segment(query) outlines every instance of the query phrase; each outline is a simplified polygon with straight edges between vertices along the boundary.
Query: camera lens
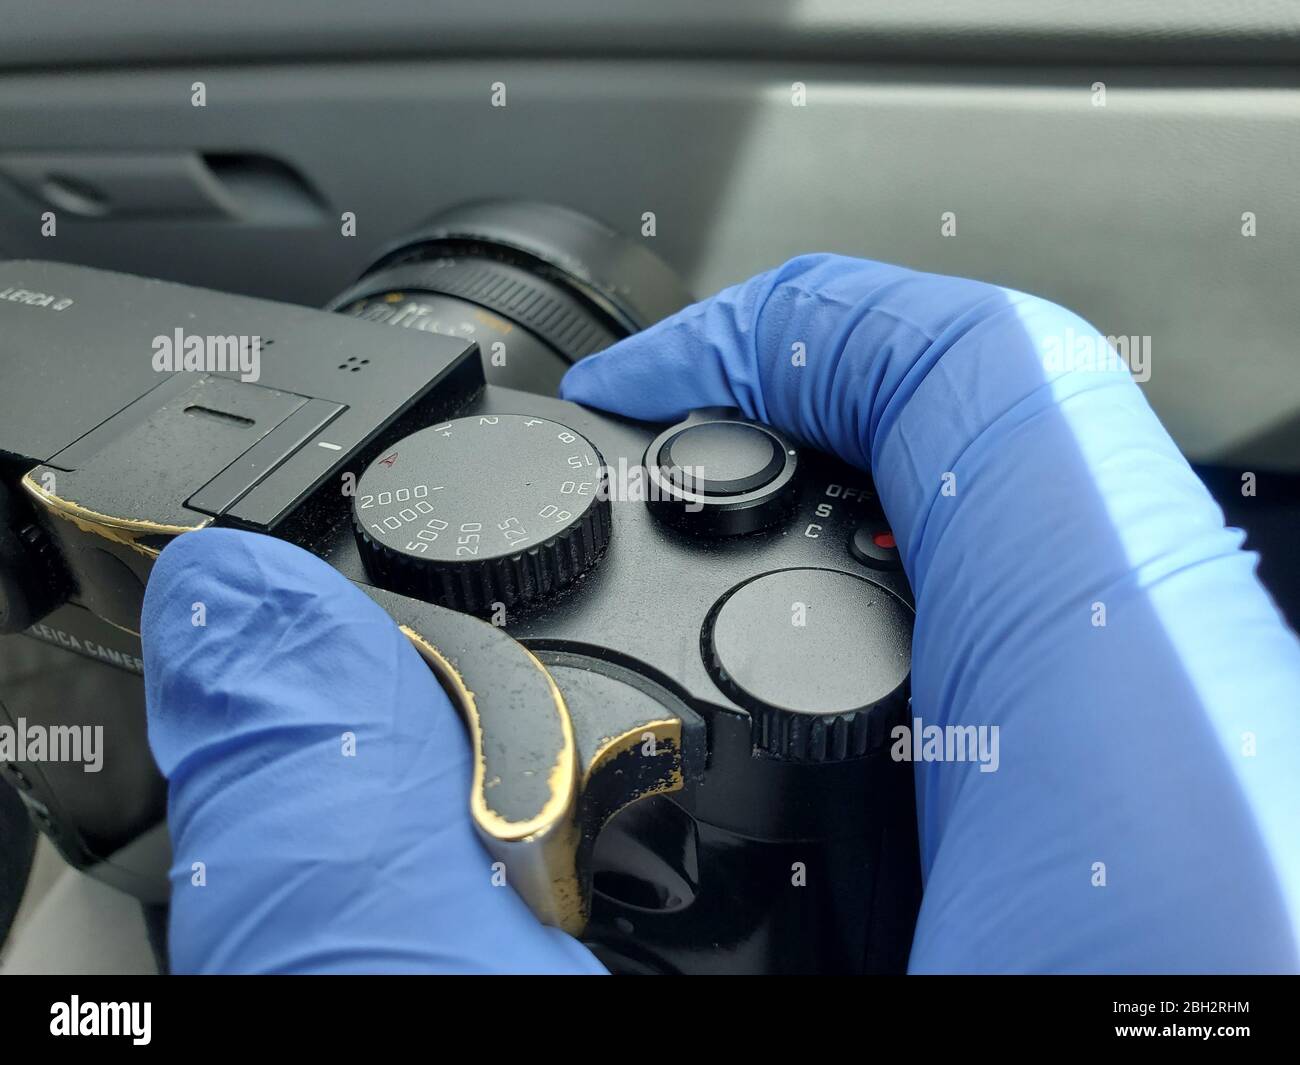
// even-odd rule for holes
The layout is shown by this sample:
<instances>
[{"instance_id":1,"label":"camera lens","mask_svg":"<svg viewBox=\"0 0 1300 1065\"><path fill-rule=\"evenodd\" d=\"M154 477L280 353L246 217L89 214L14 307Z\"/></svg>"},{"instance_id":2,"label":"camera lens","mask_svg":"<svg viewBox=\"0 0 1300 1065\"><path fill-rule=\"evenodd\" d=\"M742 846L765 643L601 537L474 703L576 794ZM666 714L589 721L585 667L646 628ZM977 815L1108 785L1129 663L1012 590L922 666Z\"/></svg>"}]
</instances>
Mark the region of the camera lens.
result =
<instances>
[{"instance_id":1,"label":"camera lens","mask_svg":"<svg viewBox=\"0 0 1300 1065\"><path fill-rule=\"evenodd\" d=\"M515 201L487 201L454 207L431 220L425 228L389 247L356 283L329 304L329 308L367 321L459 337L478 342L488 382L540 394L553 394L568 365L683 308L692 299L673 270L637 242L580 213L555 205Z\"/></svg>"}]
</instances>

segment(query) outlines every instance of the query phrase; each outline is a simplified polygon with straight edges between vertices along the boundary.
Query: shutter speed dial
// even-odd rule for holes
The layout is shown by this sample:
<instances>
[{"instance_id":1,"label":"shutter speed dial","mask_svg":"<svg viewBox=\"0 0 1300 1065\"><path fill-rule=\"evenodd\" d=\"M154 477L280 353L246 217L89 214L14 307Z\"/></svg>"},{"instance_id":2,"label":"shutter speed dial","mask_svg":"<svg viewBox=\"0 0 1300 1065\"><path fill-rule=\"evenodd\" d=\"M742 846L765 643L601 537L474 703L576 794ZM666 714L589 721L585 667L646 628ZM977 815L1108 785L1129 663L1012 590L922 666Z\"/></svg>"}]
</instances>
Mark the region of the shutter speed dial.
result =
<instances>
[{"instance_id":1,"label":"shutter speed dial","mask_svg":"<svg viewBox=\"0 0 1300 1065\"><path fill-rule=\"evenodd\" d=\"M603 460L593 445L576 432L548 419L504 414L460 418L416 432L393 444L363 472L352 506L358 542L372 578L392 590L460 610L487 613L498 603L508 607L530 604L567 586L596 562L610 537L610 516Z\"/></svg>"}]
</instances>

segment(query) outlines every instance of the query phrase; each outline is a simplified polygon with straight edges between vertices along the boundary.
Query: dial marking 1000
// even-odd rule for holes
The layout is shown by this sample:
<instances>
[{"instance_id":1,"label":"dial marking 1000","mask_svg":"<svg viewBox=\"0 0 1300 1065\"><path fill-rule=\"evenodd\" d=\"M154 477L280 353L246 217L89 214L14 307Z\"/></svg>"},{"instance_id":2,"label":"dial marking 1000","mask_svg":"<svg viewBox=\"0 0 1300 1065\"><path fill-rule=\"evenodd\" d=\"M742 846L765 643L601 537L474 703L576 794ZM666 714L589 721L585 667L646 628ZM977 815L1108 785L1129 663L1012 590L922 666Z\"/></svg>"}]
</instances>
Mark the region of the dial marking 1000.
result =
<instances>
[{"instance_id":1,"label":"dial marking 1000","mask_svg":"<svg viewBox=\"0 0 1300 1065\"><path fill-rule=\"evenodd\" d=\"M431 492L442 491L445 486L440 485L431 487L425 483L411 487L405 487L373 493L358 494L357 505L358 511L404 503L409 504L398 511L382 518L381 522L370 522L369 526L382 538L389 532L399 530L406 524L433 513L434 508L427 498ZM425 529L417 534L417 541L423 544L431 543L437 538L437 533L446 530L448 523L432 516L426 523ZM423 550L423 546L415 549L408 543L408 549ZM426 536L426 531L432 531L432 536Z\"/></svg>"}]
</instances>

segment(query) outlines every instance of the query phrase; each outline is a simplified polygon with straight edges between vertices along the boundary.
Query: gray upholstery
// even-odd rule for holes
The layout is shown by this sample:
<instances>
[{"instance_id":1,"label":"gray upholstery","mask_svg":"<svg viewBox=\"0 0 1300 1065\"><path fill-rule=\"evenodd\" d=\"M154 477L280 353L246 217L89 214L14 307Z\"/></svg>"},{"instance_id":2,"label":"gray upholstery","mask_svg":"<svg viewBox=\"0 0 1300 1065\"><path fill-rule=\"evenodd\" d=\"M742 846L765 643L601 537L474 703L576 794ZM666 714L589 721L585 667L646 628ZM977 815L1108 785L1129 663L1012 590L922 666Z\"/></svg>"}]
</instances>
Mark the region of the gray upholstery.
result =
<instances>
[{"instance_id":1,"label":"gray upholstery","mask_svg":"<svg viewBox=\"0 0 1300 1065\"><path fill-rule=\"evenodd\" d=\"M94 975L104 974L154 974L158 972L139 901L69 868L48 845L42 845L29 896L14 931L0 953L0 975L45 974Z\"/></svg>"}]
</instances>

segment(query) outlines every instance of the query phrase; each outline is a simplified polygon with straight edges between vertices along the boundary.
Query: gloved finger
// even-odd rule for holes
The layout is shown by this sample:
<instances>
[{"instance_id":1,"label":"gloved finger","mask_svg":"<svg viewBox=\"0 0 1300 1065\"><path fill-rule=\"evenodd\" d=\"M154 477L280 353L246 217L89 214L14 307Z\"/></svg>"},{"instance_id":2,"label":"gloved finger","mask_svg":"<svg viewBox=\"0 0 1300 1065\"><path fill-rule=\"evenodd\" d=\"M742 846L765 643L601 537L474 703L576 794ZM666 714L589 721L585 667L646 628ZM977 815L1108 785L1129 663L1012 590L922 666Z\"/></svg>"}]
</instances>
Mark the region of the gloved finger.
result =
<instances>
[{"instance_id":1,"label":"gloved finger","mask_svg":"<svg viewBox=\"0 0 1300 1065\"><path fill-rule=\"evenodd\" d=\"M583 359L570 368L561 383L560 396L564 399L637 419L667 422L677 420L693 409L708 406L736 406L748 417L764 420L765 411L758 375L757 355L750 337L770 276L764 274L698 302L636 334Z\"/></svg>"},{"instance_id":2,"label":"gloved finger","mask_svg":"<svg viewBox=\"0 0 1300 1065\"><path fill-rule=\"evenodd\" d=\"M822 254L802 256L721 293L574 365L561 384L563 398L637 418L669 421L699 406L728 405L871 473L917 595L926 575L913 564L920 532L960 458L1005 412L1019 409L1020 418L1056 406L1056 395L1044 386L1055 375L1072 388L1133 388L1126 374L1081 376L1047 372L1034 334L1095 334L1085 321L1044 300L967 279L931 275L883 263ZM942 529L931 529L930 544L938 546Z\"/></svg>"},{"instance_id":3,"label":"gloved finger","mask_svg":"<svg viewBox=\"0 0 1300 1065\"><path fill-rule=\"evenodd\" d=\"M1300 755L1300 722L1290 710L1300 681L1300 647L1253 576L1253 564L1105 339L1078 316L1041 299L983 284L833 256L805 256L725 292L574 366L563 383L564 397L641 418L672 419L694 406L729 403L872 472L916 596L912 721L896 756L914 758L925 892L912 955L914 970L1293 970L1300 925L1300 853L1293 845L1300 786L1291 766ZM983 742L990 757L948 755Z\"/></svg>"},{"instance_id":4,"label":"gloved finger","mask_svg":"<svg viewBox=\"0 0 1300 1065\"><path fill-rule=\"evenodd\" d=\"M899 407L924 375L913 371L924 354L936 355L935 340L959 334L989 312L1007 306L1008 292L979 282L917 272L889 264L825 254L803 255L701 302L572 366L561 383L562 398L643 420L674 421L695 407L729 405L860 467L870 468L874 406L900 390Z\"/></svg>"},{"instance_id":5,"label":"gloved finger","mask_svg":"<svg viewBox=\"0 0 1300 1065\"><path fill-rule=\"evenodd\" d=\"M171 946L174 969L181 972L599 972L601 968L587 950L567 935L539 925L482 848L469 820L470 750L461 722L425 664L382 610L325 562L283 541L236 531L214 530L181 535L158 558L146 593L142 630L151 748L169 783L169 822L173 845Z\"/></svg>"}]
</instances>

